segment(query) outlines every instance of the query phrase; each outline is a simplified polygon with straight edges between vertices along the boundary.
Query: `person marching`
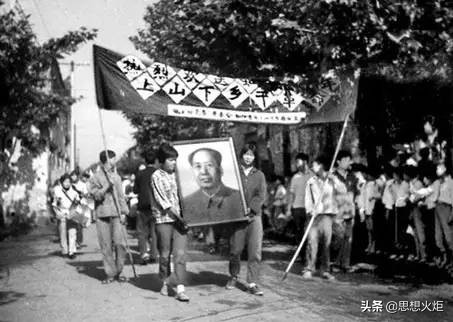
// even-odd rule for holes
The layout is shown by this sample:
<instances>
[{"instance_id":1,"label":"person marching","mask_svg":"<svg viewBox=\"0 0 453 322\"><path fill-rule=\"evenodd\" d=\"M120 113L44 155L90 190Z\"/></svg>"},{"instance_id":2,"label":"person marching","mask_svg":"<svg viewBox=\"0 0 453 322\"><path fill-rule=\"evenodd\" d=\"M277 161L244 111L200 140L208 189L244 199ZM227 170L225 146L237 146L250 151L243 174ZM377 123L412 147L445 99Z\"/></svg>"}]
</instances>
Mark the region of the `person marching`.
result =
<instances>
[{"instance_id":1,"label":"person marching","mask_svg":"<svg viewBox=\"0 0 453 322\"><path fill-rule=\"evenodd\" d=\"M258 286L259 273L262 251L263 229L261 214L267 191L266 181L263 173L254 166L256 158L256 147L251 144L247 144L241 151L240 155L241 169L241 178L243 183L246 201L248 207L246 215L249 217L249 222L245 224L239 224L234 226L230 239L230 257L229 266L230 278L226 285L226 289L230 290L234 288L236 284L240 270L240 256L246 244L248 245L247 251L248 255L248 264L247 275L248 291L254 295L262 296L263 292Z\"/></svg>"},{"instance_id":2,"label":"person marching","mask_svg":"<svg viewBox=\"0 0 453 322\"><path fill-rule=\"evenodd\" d=\"M99 243L103 258L104 269L107 276L101 283L108 284L116 280L119 282L127 282L127 278L122 275L126 254L125 237L124 226L128 209L121 185L121 179L117 173L115 165L116 159L116 154L110 150L100 152L99 158L101 163L97 171L90 180L89 190L95 201L96 225Z\"/></svg>"},{"instance_id":3,"label":"person marching","mask_svg":"<svg viewBox=\"0 0 453 322\"><path fill-rule=\"evenodd\" d=\"M75 170L70 173L70 178L73 191L74 189L79 195L79 200L83 198L86 191L82 191L84 190L83 183L80 181L79 176L79 172ZM81 248L83 244L83 229L84 227L79 223L77 223L76 248Z\"/></svg>"},{"instance_id":4,"label":"person marching","mask_svg":"<svg viewBox=\"0 0 453 322\"><path fill-rule=\"evenodd\" d=\"M303 153L297 153L295 160L297 171L291 179L288 197L287 216L293 215L295 226L295 242L298 244L304 233L306 224L308 222L305 207L305 191L307 182L313 175L308 166L309 158L307 154ZM300 256L303 256L303 250Z\"/></svg>"},{"instance_id":5,"label":"person marching","mask_svg":"<svg viewBox=\"0 0 453 322\"><path fill-rule=\"evenodd\" d=\"M315 175L307 181L305 192L305 206L308 216L316 216L309 231L306 255L306 265L302 277L306 279L311 279L316 269L316 262L318 257L322 260L320 264L320 272L322 277L328 280L335 280L334 276L330 274L330 247L334 220L337 215L338 211L335 195L338 193L337 188L342 183L334 176L328 177L329 160L321 155L313 161L312 169ZM320 255L318 256L318 246L322 246Z\"/></svg>"},{"instance_id":6,"label":"person marching","mask_svg":"<svg viewBox=\"0 0 453 322\"><path fill-rule=\"evenodd\" d=\"M337 179L342 183L341 192L336 195L336 199L338 207L338 220L334 224L334 229L340 237L340 246L336 261L337 268L346 272L353 271L350 265L351 257L355 211L355 204L354 199L357 194L357 181L354 175L350 171L352 160L351 154L347 151L343 150L339 152L336 162L337 162L337 168L334 174Z\"/></svg>"},{"instance_id":7,"label":"person marching","mask_svg":"<svg viewBox=\"0 0 453 322\"><path fill-rule=\"evenodd\" d=\"M64 174L60 179L60 185L56 186L54 190L54 197L52 206L54 210L59 223L58 226L59 227L60 243L62 250L62 255L67 256L71 259L75 259L76 247L77 223L68 219L71 207L79 202L79 194L72 188L69 174Z\"/></svg>"},{"instance_id":8,"label":"person marching","mask_svg":"<svg viewBox=\"0 0 453 322\"><path fill-rule=\"evenodd\" d=\"M181 209L175 173L178 154L176 150L167 143L163 143L159 148L157 154L157 158L160 163L160 168L155 171L152 175L152 184L153 192L156 203L152 203L152 211L156 222L157 246L159 253L159 275L163 283L160 293L165 296L168 296L171 259L171 255L173 255L177 290L176 299L183 302L188 302L189 298L185 293L185 288L183 282L186 276L186 251L187 235L185 230L180 227L177 222L181 220Z\"/></svg>"},{"instance_id":9,"label":"person marching","mask_svg":"<svg viewBox=\"0 0 453 322\"><path fill-rule=\"evenodd\" d=\"M154 151L151 150L146 152L144 156L147 164L146 167L138 172L136 178L133 190L138 196L137 215L136 228L138 236L138 242L141 260L141 264L145 265L156 260L158 251L157 250L157 242L154 219L152 215L152 211L151 206L153 202L152 188L151 181L151 177L157 167L155 164L156 159Z\"/></svg>"}]
</instances>

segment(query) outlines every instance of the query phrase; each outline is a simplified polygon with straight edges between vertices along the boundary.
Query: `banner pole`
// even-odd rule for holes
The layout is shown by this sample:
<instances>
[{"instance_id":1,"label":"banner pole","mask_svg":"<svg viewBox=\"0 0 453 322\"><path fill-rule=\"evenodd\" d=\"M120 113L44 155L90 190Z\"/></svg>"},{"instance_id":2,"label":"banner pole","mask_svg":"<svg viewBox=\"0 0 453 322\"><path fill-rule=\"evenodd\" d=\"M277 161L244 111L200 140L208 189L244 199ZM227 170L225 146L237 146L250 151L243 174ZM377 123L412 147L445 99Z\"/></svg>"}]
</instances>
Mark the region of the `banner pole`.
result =
<instances>
[{"instance_id":1,"label":"banner pole","mask_svg":"<svg viewBox=\"0 0 453 322\"><path fill-rule=\"evenodd\" d=\"M125 242L126 249L132 267L134 278L137 278L137 276L133 258L130 249L127 239L127 233L126 233L124 225L120 223L121 227L120 231ZM104 128L103 122L102 115L100 108L98 106L98 113L100 124L101 134L103 141L104 149L107 160L108 156L107 143ZM121 218L121 214L120 211L114 191L112 191L112 195L115 207L117 213ZM104 169L104 171L106 178L110 185L112 183Z\"/></svg>"},{"instance_id":2,"label":"banner pole","mask_svg":"<svg viewBox=\"0 0 453 322\"><path fill-rule=\"evenodd\" d=\"M335 151L328 173L328 174L324 180L321 190L320 198L317 199L314 208L315 210L319 205L320 201L322 200L322 196L324 192L326 183L328 179L332 174L335 163L342 144L348 123L350 115L350 113L348 113L345 118L342 129ZM298 256L308 236L308 234L313 224L314 220L317 215L313 214L306 228L305 232L301 241L297 249L283 275L282 280L285 280L294 263Z\"/></svg>"}]
</instances>

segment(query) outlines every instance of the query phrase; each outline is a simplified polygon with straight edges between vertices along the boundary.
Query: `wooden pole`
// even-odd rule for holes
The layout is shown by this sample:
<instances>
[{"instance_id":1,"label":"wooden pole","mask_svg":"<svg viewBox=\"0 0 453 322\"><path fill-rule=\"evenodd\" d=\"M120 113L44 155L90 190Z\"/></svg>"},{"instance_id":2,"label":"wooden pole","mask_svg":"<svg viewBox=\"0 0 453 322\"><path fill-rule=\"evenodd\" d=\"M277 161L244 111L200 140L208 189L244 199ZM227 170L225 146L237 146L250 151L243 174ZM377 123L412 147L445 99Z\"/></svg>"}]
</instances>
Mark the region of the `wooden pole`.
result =
<instances>
[{"instance_id":1,"label":"wooden pole","mask_svg":"<svg viewBox=\"0 0 453 322\"><path fill-rule=\"evenodd\" d=\"M321 189L321 193L320 198L317 199L315 204L314 209L316 209L321 201L322 197L328 177L332 174L335 163L343 141L345 133L348 123L350 114L348 113L345 118L342 129L335 151L328 173L327 177L325 178ZM316 215L314 213L311 218L306 228L305 232L301 241L297 249L283 275L282 280L285 280L294 263L298 256L308 236L308 234L313 224Z\"/></svg>"},{"instance_id":2,"label":"wooden pole","mask_svg":"<svg viewBox=\"0 0 453 322\"><path fill-rule=\"evenodd\" d=\"M124 225L121 224L121 233L122 233L126 248L132 268L134 276L134 278L137 278L136 270L135 267L133 257L131 253L127 239L127 236ZM103 123L102 114L99 108L98 107L98 112L100 124L101 133L103 141L104 149L107 161L109 159L108 156L107 144ZM121 214L114 191L113 189L112 194L112 195L116 210L118 215L121 217ZM103 168L107 181L111 184L112 184L107 174Z\"/></svg>"}]
</instances>

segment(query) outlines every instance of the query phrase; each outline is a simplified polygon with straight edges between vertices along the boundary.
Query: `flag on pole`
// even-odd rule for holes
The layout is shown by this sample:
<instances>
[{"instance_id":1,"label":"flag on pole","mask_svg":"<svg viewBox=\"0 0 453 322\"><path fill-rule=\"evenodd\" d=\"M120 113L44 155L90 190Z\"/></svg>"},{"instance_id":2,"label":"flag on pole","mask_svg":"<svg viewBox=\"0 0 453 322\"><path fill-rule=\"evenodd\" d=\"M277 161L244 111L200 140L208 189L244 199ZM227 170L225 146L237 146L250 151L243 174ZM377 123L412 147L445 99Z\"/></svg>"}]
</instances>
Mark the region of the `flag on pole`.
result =
<instances>
[{"instance_id":1,"label":"flag on pole","mask_svg":"<svg viewBox=\"0 0 453 322\"><path fill-rule=\"evenodd\" d=\"M355 110L357 94L358 75L351 75L327 79L322 83L317 94L312 97L308 97L282 86L271 93L249 79L239 79L184 70L158 62L147 63L132 55L123 55L99 46L93 45L96 94L98 106L103 109L128 111L138 113L234 122L246 122L266 124L308 124L332 122L342 122L347 114Z\"/></svg>"}]
</instances>

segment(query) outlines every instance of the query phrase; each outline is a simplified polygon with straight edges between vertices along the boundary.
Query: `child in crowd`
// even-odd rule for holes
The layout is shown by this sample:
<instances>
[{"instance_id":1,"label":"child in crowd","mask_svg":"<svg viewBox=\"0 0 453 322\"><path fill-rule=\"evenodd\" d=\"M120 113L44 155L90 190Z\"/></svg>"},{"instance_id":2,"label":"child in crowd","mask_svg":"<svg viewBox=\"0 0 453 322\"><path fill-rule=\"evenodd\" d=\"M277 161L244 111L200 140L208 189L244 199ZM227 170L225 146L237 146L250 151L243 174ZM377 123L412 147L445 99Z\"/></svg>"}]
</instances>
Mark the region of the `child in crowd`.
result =
<instances>
[{"instance_id":1,"label":"child in crowd","mask_svg":"<svg viewBox=\"0 0 453 322\"><path fill-rule=\"evenodd\" d=\"M420 177L418 168L415 166L407 166L405 172L409 179L409 199L410 215L409 226L413 236L413 245L415 245L415 249L411 253L407 259L414 260L418 260L421 258L425 258L426 256L424 248L424 236L422 236L421 232L418 233L420 227L420 223L422 219L421 205L423 201L424 195L420 192L424 187L423 183Z\"/></svg>"},{"instance_id":2,"label":"child in crowd","mask_svg":"<svg viewBox=\"0 0 453 322\"><path fill-rule=\"evenodd\" d=\"M386 235L386 210L385 206L383 202L383 192L387 182L388 178L385 174L384 170L380 171L377 169L375 170L370 170L370 175L376 179L374 180L375 186L375 194L373 199L375 200L373 215L374 220L373 233L375 244L375 251L377 255L385 251Z\"/></svg>"},{"instance_id":3,"label":"child in crowd","mask_svg":"<svg viewBox=\"0 0 453 322\"><path fill-rule=\"evenodd\" d=\"M437 247L440 252L439 266L444 267L447 263L452 261L453 253L453 240L452 231L450 226L453 222L453 180L448 172L445 164L439 163L436 168L436 172L438 179L434 187L437 200L434 214L435 216L435 238Z\"/></svg>"},{"instance_id":4,"label":"child in crowd","mask_svg":"<svg viewBox=\"0 0 453 322\"><path fill-rule=\"evenodd\" d=\"M380 176L384 183L383 189L382 200L385 210L385 219L384 221L385 231L389 233L389 237L384 240L384 252L387 253L391 252L395 244L395 229L394 224L392 220L394 221L394 207L395 203L394 196L392 192L394 182L393 175L393 170L394 168L390 166L384 170L384 174Z\"/></svg>"},{"instance_id":5,"label":"child in crowd","mask_svg":"<svg viewBox=\"0 0 453 322\"><path fill-rule=\"evenodd\" d=\"M408 245L407 244L406 232L409 222L409 207L408 203L409 197L409 176L399 167L393 169L393 182L390 187L390 192L392 196L392 200L394 201L394 209L390 215L390 224L394 231L394 239L396 248L390 258L397 258L396 252L402 253L400 252L407 250ZM401 253L399 257L403 256Z\"/></svg>"},{"instance_id":6,"label":"child in crowd","mask_svg":"<svg viewBox=\"0 0 453 322\"><path fill-rule=\"evenodd\" d=\"M375 213L375 209L376 201L381 199L381 196L378 184L377 185L375 174L369 169L371 168L364 167L362 173L363 171L363 178L365 182L361 190L359 202L359 212L365 223L367 231L368 239L368 244L365 250L366 253L375 253L375 240L374 223L376 218Z\"/></svg>"},{"instance_id":7,"label":"child in crowd","mask_svg":"<svg viewBox=\"0 0 453 322\"><path fill-rule=\"evenodd\" d=\"M286 213L287 191L284 185L284 181L283 177L279 176L276 176L275 185L275 189L273 197L273 210L272 223L274 223L276 218L281 214L285 214Z\"/></svg>"},{"instance_id":8,"label":"child in crowd","mask_svg":"<svg viewBox=\"0 0 453 322\"><path fill-rule=\"evenodd\" d=\"M412 216L413 225L415 229L415 238L417 247L417 251L415 260L422 262L426 262L428 257L427 248L427 244L434 245L434 242L429 243L427 242L433 234L434 220L433 222L434 214L434 210L436 202L433 185L434 180L433 175L429 173L429 169L423 168L419 168L418 172L421 180L421 186L414 184L411 187L411 194L410 198L414 205Z\"/></svg>"}]
</instances>

